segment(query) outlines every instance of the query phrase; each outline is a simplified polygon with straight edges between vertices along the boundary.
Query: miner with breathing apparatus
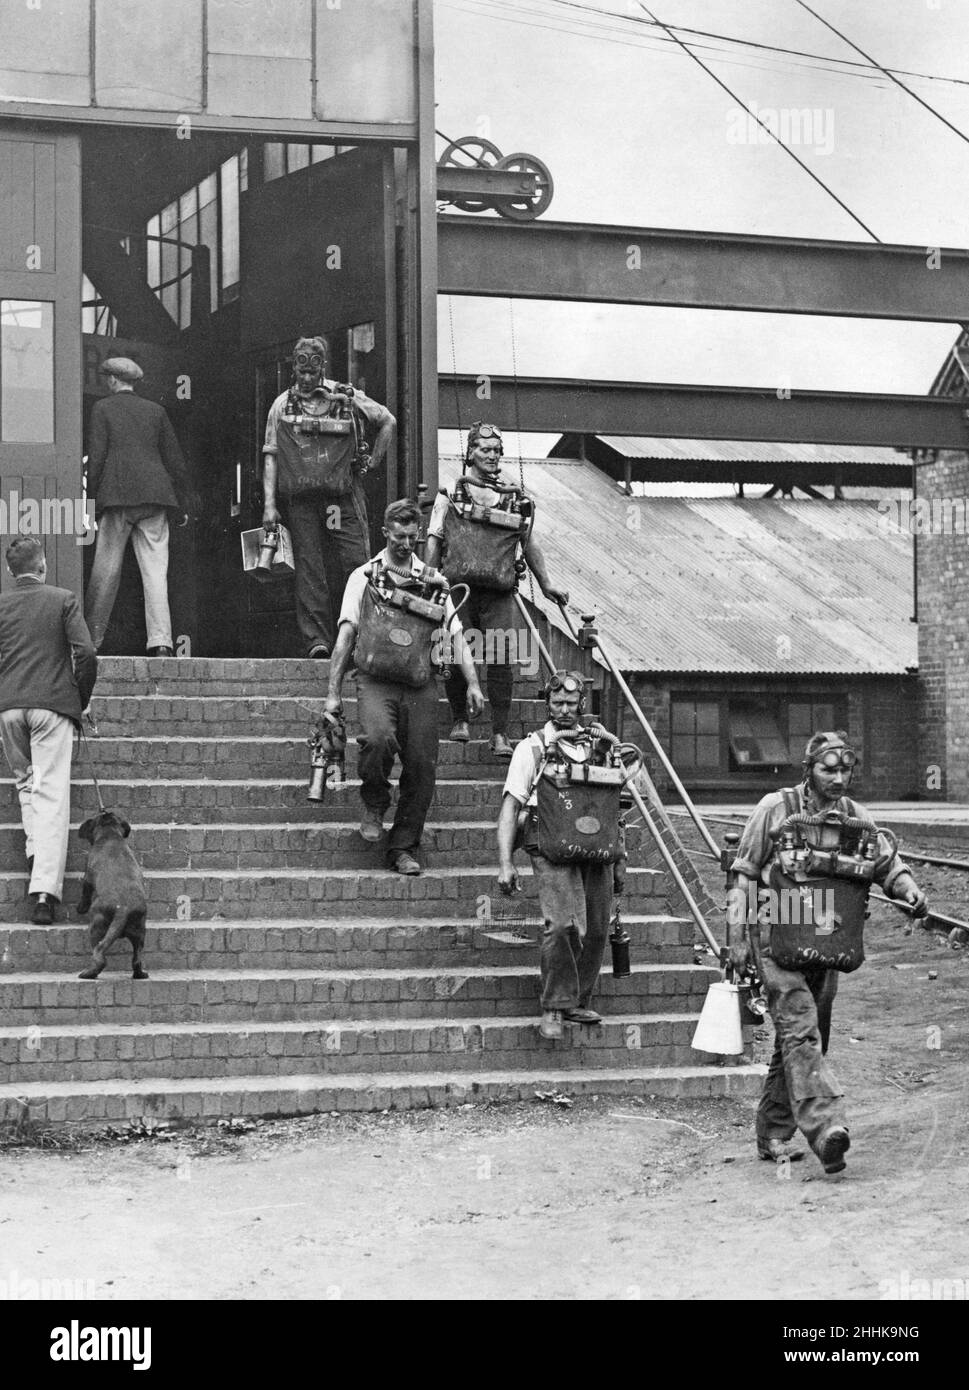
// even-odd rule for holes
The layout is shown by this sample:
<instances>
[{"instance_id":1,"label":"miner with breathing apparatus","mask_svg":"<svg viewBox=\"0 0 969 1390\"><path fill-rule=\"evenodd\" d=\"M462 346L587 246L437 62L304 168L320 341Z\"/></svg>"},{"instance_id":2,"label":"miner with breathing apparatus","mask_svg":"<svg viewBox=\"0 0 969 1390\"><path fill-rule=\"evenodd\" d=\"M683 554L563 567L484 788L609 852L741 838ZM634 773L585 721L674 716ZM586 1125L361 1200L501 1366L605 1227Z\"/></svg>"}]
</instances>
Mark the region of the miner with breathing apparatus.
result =
<instances>
[{"instance_id":1,"label":"miner with breathing apparatus","mask_svg":"<svg viewBox=\"0 0 969 1390\"><path fill-rule=\"evenodd\" d=\"M322 337L302 337L294 345L292 385L272 402L265 432L263 489L264 495L263 528L272 534L284 518L293 543L297 624L306 655L319 659L330 657L335 635L334 616L339 610L350 571L366 561L370 548L363 476L381 462L393 440L396 422L391 412L357 389L325 378L326 345ZM367 428L377 431L371 451L366 438Z\"/></svg>"},{"instance_id":2,"label":"miner with breathing apparatus","mask_svg":"<svg viewBox=\"0 0 969 1390\"><path fill-rule=\"evenodd\" d=\"M450 493L444 488L438 493L429 523L425 557L428 564L441 567L449 582L469 585L469 594L461 615L465 631L475 630L483 638L486 679L492 722L491 752L504 760L513 756L508 730L513 688L512 662L516 656L506 645L519 632L514 597L519 577L526 567L532 571L544 595L556 603L568 603L568 593L550 583L543 554L532 535L534 504L522 489L510 483L501 472L503 449L500 431L493 425L476 421L469 432L465 469ZM445 687L454 720L450 739L463 742L470 740L465 680L460 669L454 664Z\"/></svg>"},{"instance_id":3,"label":"miner with breathing apparatus","mask_svg":"<svg viewBox=\"0 0 969 1390\"><path fill-rule=\"evenodd\" d=\"M898 854L894 835L876 827L866 809L846 796L858 758L843 731L816 732L806 745L802 785L767 794L750 815L729 869L727 907L729 963L740 977L752 962L764 986L776 1041L756 1120L757 1147L761 1158L776 1162L804 1157L790 1142L799 1128L829 1174L842 1171L850 1143L842 1090L826 1058L838 973L855 970L864 959L862 933L870 885L879 883L887 895L907 904L916 917L926 913L926 899Z\"/></svg>"},{"instance_id":4,"label":"miner with breathing apparatus","mask_svg":"<svg viewBox=\"0 0 969 1390\"><path fill-rule=\"evenodd\" d=\"M351 663L355 666L358 696L361 796L365 810L359 830L365 840L376 843L384 836L383 820L391 799L390 774L398 754L402 763L397 810L386 844L389 865L401 874L416 875L422 871L417 854L435 785L438 750L438 696L434 658L444 628L467 681L469 710L477 716L485 704L473 662L466 647L445 576L417 558L415 550L420 531L421 513L417 504L406 499L391 504L385 513L383 534L387 542L385 550L350 575L344 596L336 645L332 657L324 716L342 717L342 682Z\"/></svg>"},{"instance_id":5,"label":"miner with breathing apparatus","mask_svg":"<svg viewBox=\"0 0 969 1390\"><path fill-rule=\"evenodd\" d=\"M517 745L508 770L498 821L499 888L507 895L521 888L512 855L519 845L530 854L544 926L540 957L542 1036L555 1039L563 1036L563 1021L591 1025L601 1024L601 1017L590 1005L602 962L612 910L615 875L624 857L619 793L627 777L619 754L620 742L597 723L582 727L586 685L580 672L555 671L545 689L548 722Z\"/></svg>"}]
</instances>

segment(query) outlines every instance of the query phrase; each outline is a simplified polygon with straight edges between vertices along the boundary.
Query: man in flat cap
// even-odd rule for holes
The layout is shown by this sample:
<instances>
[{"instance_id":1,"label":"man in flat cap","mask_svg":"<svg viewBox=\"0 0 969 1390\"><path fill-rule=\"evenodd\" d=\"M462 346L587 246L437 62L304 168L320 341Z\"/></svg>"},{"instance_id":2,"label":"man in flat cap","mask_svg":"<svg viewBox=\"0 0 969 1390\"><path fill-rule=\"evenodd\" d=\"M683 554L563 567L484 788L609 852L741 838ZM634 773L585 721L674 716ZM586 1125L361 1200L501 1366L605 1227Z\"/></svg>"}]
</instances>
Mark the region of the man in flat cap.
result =
<instances>
[{"instance_id":1,"label":"man in flat cap","mask_svg":"<svg viewBox=\"0 0 969 1390\"><path fill-rule=\"evenodd\" d=\"M85 616L96 649L101 649L117 594L126 546L131 539L143 582L148 656L172 656L173 644L168 593L169 511L187 524L192 491L181 449L169 418L161 405L136 395L134 385L144 376L140 366L128 357L107 358L100 368L110 394L95 403L91 417L88 456L88 493L96 502L98 525L96 553L86 595Z\"/></svg>"},{"instance_id":2,"label":"man in flat cap","mask_svg":"<svg viewBox=\"0 0 969 1390\"><path fill-rule=\"evenodd\" d=\"M326 378L326 342L319 336L299 338L294 347L292 386L275 399L268 413L263 452L264 528L274 529L282 518L289 527L294 548L296 617L304 654L315 659L327 659L333 650L343 597L350 574L371 557L363 474L381 462L394 438L396 422L392 412L360 391ZM374 435L370 453L368 431Z\"/></svg>"}]
</instances>

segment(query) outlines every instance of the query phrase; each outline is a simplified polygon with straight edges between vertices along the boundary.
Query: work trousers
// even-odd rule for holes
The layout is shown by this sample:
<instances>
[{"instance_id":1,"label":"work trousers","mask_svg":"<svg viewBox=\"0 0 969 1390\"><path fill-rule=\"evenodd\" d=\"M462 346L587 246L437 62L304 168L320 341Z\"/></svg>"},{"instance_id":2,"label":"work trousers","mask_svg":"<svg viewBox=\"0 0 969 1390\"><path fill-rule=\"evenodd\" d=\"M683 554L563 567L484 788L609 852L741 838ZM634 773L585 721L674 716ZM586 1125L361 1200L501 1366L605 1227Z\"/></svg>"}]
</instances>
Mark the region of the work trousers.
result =
<instances>
[{"instance_id":1,"label":"work trousers","mask_svg":"<svg viewBox=\"0 0 969 1390\"><path fill-rule=\"evenodd\" d=\"M438 691L435 679L418 689L357 674L359 720L362 730L357 740L360 750L358 765L362 784L361 797L367 809L383 815L391 801L390 776L396 756L401 758L401 770L397 808L387 843L389 859L404 850L416 855L435 787L438 750Z\"/></svg>"},{"instance_id":2,"label":"work trousers","mask_svg":"<svg viewBox=\"0 0 969 1390\"><path fill-rule=\"evenodd\" d=\"M344 592L350 573L370 558L366 503L361 481L355 480L351 491L337 496L328 496L319 491L293 495L284 504L294 549L296 616L301 639L307 655L313 646L322 644L332 651Z\"/></svg>"},{"instance_id":3,"label":"work trousers","mask_svg":"<svg viewBox=\"0 0 969 1390\"><path fill-rule=\"evenodd\" d=\"M67 853L70 822L71 767L74 724L69 718L48 709L9 709L0 713L0 739L17 788L26 843L26 856L34 859L28 893L45 892L61 900Z\"/></svg>"},{"instance_id":4,"label":"work trousers","mask_svg":"<svg viewBox=\"0 0 969 1390\"><path fill-rule=\"evenodd\" d=\"M759 927L751 930L755 961L766 992L768 1007L775 1028L775 1045L757 1114L756 1127L758 1139L790 1139L799 1128L816 1153L823 1133L832 1126L847 1126L842 1090L825 1056L829 1042L832 1008L838 985L838 971L819 968L797 971L781 969L761 946Z\"/></svg>"},{"instance_id":5,"label":"work trousers","mask_svg":"<svg viewBox=\"0 0 969 1390\"><path fill-rule=\"evenodd\" d=\"M599 976L612 911L614 866L610 864L553 864L539 854L531 853L530 857L537 884L540 909L544 920L540 962L541 988L541 1007L545 1011L588 1007Z\"/></svg>"},{"instance_id":6,"label":"work trousers","mask_svg":"<svg viewBox=\"0 0 969 1390\"><path fill-rule=\"evenodd\" d=\"M98 522L96 551L85 600L85 617L95 648L99 649L105 637L118 591L126 546L130 537L141 575L144 592L147 647L173 646L167 582L169 550L169 526L166 509L152 505L105 508Z\"/></svg>"},{"instance_id":7,"label":"work trousers","mask_svg":"<svg viewBox=\"0 0 969 1390\"><path fill-rule=\"evenodd\" d=\"M512 663L518 660L518 638L517 611L513 592L501 592L471 587L468 599L459 609L459 616L476 664L485 666L485 683L490 706L493 733L507 734L513 688L513 674ZM466 701L467 683L459 666L454 662L445 686L454 721L467 720L468 714ZM455 597L460 601L461 591L455 584Z\"/></svg>"}]
</instances>

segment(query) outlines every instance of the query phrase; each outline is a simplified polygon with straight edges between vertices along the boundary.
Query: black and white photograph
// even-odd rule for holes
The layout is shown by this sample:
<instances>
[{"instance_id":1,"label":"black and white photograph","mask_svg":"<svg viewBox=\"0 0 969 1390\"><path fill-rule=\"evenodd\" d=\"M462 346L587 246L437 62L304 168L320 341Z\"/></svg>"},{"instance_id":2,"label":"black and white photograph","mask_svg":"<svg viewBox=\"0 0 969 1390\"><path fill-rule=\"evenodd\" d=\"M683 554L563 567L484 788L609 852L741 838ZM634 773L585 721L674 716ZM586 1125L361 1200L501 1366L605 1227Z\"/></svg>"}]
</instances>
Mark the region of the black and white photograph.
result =
<instances>
[{"instance_id":1,"label":"black and white photograph","mask_svg":"<svg viewBox=\"0 0 969 1390\"><path fill-rule=\"evenodd\" d=\"M11 1335L26 1303L41 1331L22 1338L37 1366L83 1361L175 1376L175 1304L218 1304L241 1332L302 1324L303 1302L652 1303L646 1330L700 1328L698 1358L770 1375L796 1363L930 1366L956 1328L948 1305L969 1291L969 474L969 2L928 0L0 0L0 1304Z\"/></svg>"}]
</instances>

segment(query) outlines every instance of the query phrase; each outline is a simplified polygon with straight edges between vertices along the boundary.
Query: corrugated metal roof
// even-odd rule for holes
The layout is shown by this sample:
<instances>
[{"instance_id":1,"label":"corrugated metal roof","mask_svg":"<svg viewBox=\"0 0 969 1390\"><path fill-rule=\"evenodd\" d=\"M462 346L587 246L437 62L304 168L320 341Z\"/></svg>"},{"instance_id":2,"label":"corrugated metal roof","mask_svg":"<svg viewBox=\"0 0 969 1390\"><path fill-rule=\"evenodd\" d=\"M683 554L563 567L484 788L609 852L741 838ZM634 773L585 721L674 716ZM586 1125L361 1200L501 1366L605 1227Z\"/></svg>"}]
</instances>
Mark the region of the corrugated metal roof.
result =
<instances>
[{"instance_id":1,"label":"corrugated metal roof","mask_svg":"<svg viewBox=\"0 0 969 1390\"><path fill-rule=\"evenodd\" d=\"M595 613L611 654L623 671L761 674L900 674L917 664L917 629L910 620L913 609L911 545L906 537L881 531L877 507L869 502L774 499L630 499L592 463L545 460L524 462L525 485L538 502L536 533L553 579L569 589L573 611ZM441 459L442 481L451 481L460 469L456 459ZM563 622L556 608L549 616L562 628ZM506 471L514 476L516 465L507 460ZM548 609L536 587L536 601Z\"/></svg>"},{"instance_id":2,"label":"corrugated metal roof","mask_svg":"<svg viewBox=\"0 0 969 1390\"><path fill-rule=\"evenodd\" d=\"M890 448L802 443L785 443L655 437L638 437L598 435L598 439L623 457L644 459L752 463L792 462L797 463L844 463L905 465L905 454Z\"/></svg>"}]
</instances>

